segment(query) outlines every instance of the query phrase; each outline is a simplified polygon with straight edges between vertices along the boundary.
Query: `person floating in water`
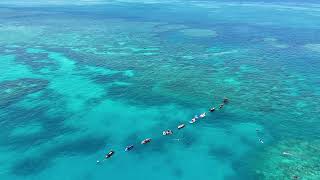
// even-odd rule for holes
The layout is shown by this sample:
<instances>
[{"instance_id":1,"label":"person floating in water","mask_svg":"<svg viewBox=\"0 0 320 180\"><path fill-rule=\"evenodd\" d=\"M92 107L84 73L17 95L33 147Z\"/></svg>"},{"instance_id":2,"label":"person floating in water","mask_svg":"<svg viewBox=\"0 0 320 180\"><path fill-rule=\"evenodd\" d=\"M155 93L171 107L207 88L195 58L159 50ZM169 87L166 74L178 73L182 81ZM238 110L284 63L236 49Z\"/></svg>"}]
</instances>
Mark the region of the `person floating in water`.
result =
<instances>
[{"instance_id":1,"label":"person floating in water","mask_svg":"<svg viewBox=\"0 0 320 180\"><path fill-rule=\"evenodd\" d=\"M133 149L134 147L134 145L130 145L126 147L125 150L127 152Z\"/></svg>"},{"instance_id":2,"label":"person floating in water","mask_svg":"<svg viewBox=\"0 0 320 180\"><path fill-rule=\"evenodd\" d=\"M224 104L220 104L219 109L222 109L224 106Z\"/></svg>"},{"instance_id":3,"label":"person floating in water","mask_svg":"<svg viewBox=\"0 0 320 180\"><path fill-rule=\"evenodd\" d=\"M206 112L203 113L199 115L200 118L204 118L206 116Z\"/></svg>"},{"instance_id":4,"label":"person floating in water","mask_svg":"<svg viewBox=\"0 0 320 180\"><path fill-rule=\"evenodd\" d=\"M111 157L115 154L115 151L111 150L105 157L107 159Z\"/></svg>"},{"instance_id":5,"label":"person floating in water","mask_svg":"<svg viewBox=\"0 0 320 180\"><path fill-rule=\"evenodd\" d=\"M215 110L215 108L213 107L209 109L210 112L214 112Z\"/></svg>"},{"instance_id":6,"label":"person floating in water","mask_svg":"<svg viewBox=\"0 0 320 180\"><path fill-rule=\"evenodd\" d=\"M170 130L167 130L163 131L163 136L172 135L174 133Z\"/></svg>"},{"instance_id":7,"label":"person floating in water","mask_svg":"<svg viewBox=\"0 0 320 180\"><path fill-rule=\"evenodd\" d=\"M188 122L191 123L191 124L196 122L197 119L196 118L192 118L191 121Z\"/></svg>"},{"instance_id":8,"label":"person floating in water","mask_svg":"<svg viewBox=\"0 0 320 180\"><path fill-rule=\"evenodd\" d=\"M259 139L260 143L264 144L263 143L265 142L261 139Z\"/></svg>"},{"instance_id":9,"label":"person floating in water","mask_svg":"<svg viewBox=\"0 0 320 180\"><path fill-rule=\"evenodd\" d=\"M142 144L146 144L151 142L151 138L148 138L144 140L140 143Z\"/></svg>"},{"instance_id":10,"label":"person floating in water","mask_svg":"<svg viewBox=\"0 0 320 180\"><path fill-rule=\"evenodd\" d=\"M229 103L229 99L225 97L223 100L224 105L225 104L228 104Z\"/></svg>"},{"instance_id":11,"label":"person floating in water","mask_svg":"<svg viewBox=\"0 0 320 180\"><path fill-rule=\"evenodd\" d=\"M185 127L185 124L182 124L180 125L176 128L181 129Z\"/></svg>"}]
</instances>

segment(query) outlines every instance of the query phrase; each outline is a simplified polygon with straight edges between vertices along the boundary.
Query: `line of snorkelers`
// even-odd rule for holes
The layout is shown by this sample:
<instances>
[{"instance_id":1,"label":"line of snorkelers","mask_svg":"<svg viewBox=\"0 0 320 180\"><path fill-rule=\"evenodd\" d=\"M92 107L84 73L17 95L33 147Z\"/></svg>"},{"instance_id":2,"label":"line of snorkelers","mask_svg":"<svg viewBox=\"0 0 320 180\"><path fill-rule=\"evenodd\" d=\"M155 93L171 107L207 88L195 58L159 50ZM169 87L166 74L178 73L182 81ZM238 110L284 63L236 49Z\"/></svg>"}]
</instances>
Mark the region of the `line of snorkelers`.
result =
<instances>
[{"instance_id":1,"label":"line of snorkelers","mask_svg":"<svg viewBox=\"0 0 320 180\"><path fill-rule=\"evenodd\" d=\"M196 121L205 117L207 112L205 112L199 115L199 116L197 115L188 122L191 124L195 123ZM225 106L224 105L229 103L229 99L225 97L222 102L219 106L219 109L221 109ZM165 136L172 135L173 133L173 131L169 129L162 131L162 135ZM112 150L105 155L105 159L103 160L111 158L115 153L115 152L116 151ZM153 140L151 138L147 138L142 141L141 142L142 145L144 145L149 143ZM134 145L127 145L125 149L126 152L131 151L134 147ZM178 131L179 130L185 128L186 126L185 124L181 124L177 126ZM209 109L209 112L214 112L216 110L215 107L213 107ZM97 159L97 163L100 163L99 159L98 161Z\"/></svg>"}]
</instances>

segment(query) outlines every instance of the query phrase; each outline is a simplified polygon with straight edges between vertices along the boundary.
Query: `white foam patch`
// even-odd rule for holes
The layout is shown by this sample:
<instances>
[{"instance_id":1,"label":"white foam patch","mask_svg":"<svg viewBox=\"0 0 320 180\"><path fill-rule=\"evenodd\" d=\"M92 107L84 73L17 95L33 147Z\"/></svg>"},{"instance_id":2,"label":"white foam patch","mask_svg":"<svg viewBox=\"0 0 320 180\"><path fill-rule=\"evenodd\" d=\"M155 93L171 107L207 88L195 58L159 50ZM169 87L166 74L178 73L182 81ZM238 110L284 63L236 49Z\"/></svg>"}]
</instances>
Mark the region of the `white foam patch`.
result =
<instances>
[{"instance_id":1,"label":"white foam patch","mask_svg":"<svg viewBox=\"0 0 320 180\"><path fill-rule=\"evenodd\" d=\"M18 26L12 25L5 25L7 26L0 27L0 44L5 44L5 46L8 42L12 43L16 43L32 41L40 36L43 32L43 27L39 26L22 26L16 25Z\"/></svg>"},{"instance_id":2,"label":"white foam patch","mask_svg":"<svg viewBox=\"0 0 320 180\"><path fill-rule=\"evenodd\" d=\"M225 55L238 53L238 50L231 50L229 51L225 51L221 52L213 53L213 56L221 56Z\"/></svg>"},{"instance_id":3,"label":"white foam patch","mask_svg":"<svg viewBox=\"0 0 320 180\"><path fill-rule=\"evenodd\" d=\"M124 75L128 77L133 77L134 75L134 71L132 70L126 70L125 72L124 70Z\"/></svg>"},{"instance_id":4,"label":"white foam patch","mask_svg":"<svg viewBox=\"0 0 320 180\"><path fill-rule=\"evenodd\" d=\"M263 41L272 46L278 48L287 48L290 46L286 45L288 44L280 43L278 39L271 37L269 38L264 38Z\"/></svg>"},{"instance_id":5,"label":"white foam patch","mask_svg":"<svg viewBox=\"0 0 320 180\"><path fill-rule=\"evenodd\" d=\"M188 28L187 26L180 24L168 24L164 25L155 27L155 30L153 31L158 32L164 32L174 30L176 30Z\"/></svg>"},{"instance_id":6,"label":"white foam patch","mask_svg":"<svg viewBox=\"0 0 320 180\"><path fill-rule=\"evenodd\" d=\"M230 84L228 85L233 85L237 86L241 84L240 82L233 78L228 78L224 80L224 82Z\"/></svg>"},{"instance_id":7,"label":"white foam patch","mask_svg":"<svg viewBox=\"0 0 320 180\"><path fill-rule=\"evenodd\" d=\"M319 52L320 54L320 44L307 44L303 46L305 47L303 48L305 48L312 51L317 52Z\"/></svg>"},{"instance_id":8,"label":"white foam patch","mask_svg":"<svg viewBox=\"0 0 320 180\"><path fill-rule=\"evenodd\" d=\"M304 4L286 3L276 3L278 4L270 3L260 3L262 2L256 3L255 2L249 3L239 3L236 2L232 3L222 3L229 6L235 6L239 7L240 6L247 7L266 8L271 8L272 10L285 11L283 10L292 11L312 11L319 12L319 5L315 4L307 3L309 4Z\"/></svg>"}]
</instances>

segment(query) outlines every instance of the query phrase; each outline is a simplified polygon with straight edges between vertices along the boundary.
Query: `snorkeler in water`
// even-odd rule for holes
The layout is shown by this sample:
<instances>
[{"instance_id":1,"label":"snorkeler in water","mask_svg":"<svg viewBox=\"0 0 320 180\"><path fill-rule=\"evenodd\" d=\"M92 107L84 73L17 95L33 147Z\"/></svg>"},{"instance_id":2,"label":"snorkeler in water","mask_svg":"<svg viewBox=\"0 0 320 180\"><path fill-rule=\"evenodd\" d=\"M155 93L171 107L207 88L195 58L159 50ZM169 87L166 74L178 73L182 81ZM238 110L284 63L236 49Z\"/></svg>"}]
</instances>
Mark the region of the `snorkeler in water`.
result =
<instances>
[{"instance_id":1,"label":"snorkeler in water","mask_svg":"<svg viewBox=\"0 0 320 180\"><path fill-rule=\"evenodd\" d=\"M134 145L130 145L126 147L125 150L126 152L131 151L134 147Z\"/></svg>"},{"instance_id":2,"label":"snorkeler in water","mask_svg":"<svg viewBox=\"0 0 320 180\"><path fill-rule=\"evenodd\" d=\"M229 103L229 99L225 97L223 100L224 105L225 104Z\"/></svg>"},{"instance_id":3,"label":"snorkeler in water","mask_svg":"<svg viewBox=\"0 0 320 180\"><path fill-rule=\"evenodd\" d=\"M172 135L174 133L170 130L167 130L163 131L163 136Z\"/></svg>"},{"instance_id":4,"label":"snorkeler in water","mask_svg":"<svg viewBox=\"0 0 320 180\"><path fill-rule=\"evenodd\" d=\"M224 104L220 104L219 109L222 109L224 106Z\"/></svg>"},{"instance_id":5,"label":"snorkeler in water","mask_svg":"<svg viewBox=\"0 0 320 180\"><path fill-rule=\"evenodd\" d=\"M105 157L107 159L111 157L115 154L115 151L111 150Z\"/></svg>"},{"instance_id":6,"label":"snorkeler in water","mask_svg":"<svg viewBox=\"0 0 320 180\"><path fill-rule=\"evenodd\" d=\"M209 109L210 112L214 112L215 110L215 108L213 107Z\"/></svg>"},{"instance_id":7,"label":"snorkeler in water","mask_svg":"<svg viewBox=\"0 0 320 180\"><path fill-rule=\"evenodd\" d=\"M192 118L191 121L188 122L192 124L196 122L196 118Z\"/></svg>"},{"instance_id":8,"label":"snorkeler in water","mask_svg":"<svg viewBox=\"0 0 320 180\"><path fill-rule=\"evenodd\" d=\"M151 142L151 138L148 138L144 140L140 143L142 144L146 144Z\"/></svg>"},{"instance_id":9,"label":"snorkeler in water","mask_svg":"<svg viewBox=\"0 0 320 180\"><path fill-rule=\"evenodd\" d=\"M261 139L259 139L260 143L264 144L263 143L265 142Z\"/></svg>"},{"instance_id":10,"label":"snorkeler in water","mask_svg":"<svg viewBox=\"0 0 320 180\"><path fill-rule=\"evenodd\" d=\"M206 116L206 112L203 113L199 115L200 118L204 118Z\"/></svg>"},{"instance_id":11,"label":"snorkeler in water","mask_svg":"<svg viewBox=\"0 0 320 180\"><path fill-rule=\"evenodd\" d=\"M185 127L185 124L182 124L180 125L176 128L181 129Z\"/></svg>"}]
</instances>

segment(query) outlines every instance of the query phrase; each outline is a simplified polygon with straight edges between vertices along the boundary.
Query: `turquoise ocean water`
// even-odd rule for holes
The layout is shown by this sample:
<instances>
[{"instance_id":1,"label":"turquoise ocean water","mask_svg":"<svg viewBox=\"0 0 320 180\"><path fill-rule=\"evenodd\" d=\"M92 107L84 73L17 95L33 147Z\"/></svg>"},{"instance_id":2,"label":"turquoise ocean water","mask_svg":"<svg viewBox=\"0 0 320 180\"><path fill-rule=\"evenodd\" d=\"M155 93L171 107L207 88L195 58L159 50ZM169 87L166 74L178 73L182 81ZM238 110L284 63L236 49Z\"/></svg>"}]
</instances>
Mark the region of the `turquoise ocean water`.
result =
<instances>
[{"instance_id":1,"label":"turquoise ocean water","mask_svg":"<svg viewBox=\"0 0 320 180\"><path fill-rule=\"evenodd\" d=\"M7 180L99 180L104 179L165 180L241 180L260 179L275 180L292 179L294 175L307 180L320 179L320 142L319 138L320 86L320 6L317 2L291 1L270 1L266 2L248 1L102 1L96 0L65 3L16 4L8 2L0 5L0 180ZM192 125L187 124L193 116L220 104L225 96L231 101L223 109L210 114L204 119ZM117 152L112 158L97 164L111 148ZM174 130L174 136L162 137L162 131L168 128ZM145 146L140 145L140 141L149 137L153 138L152 142ZM135 147L131 152L124 152L124 146L134 143ZM187 127L177 132L176 125L186 123Z\"/></svg>"}]
</instances>

